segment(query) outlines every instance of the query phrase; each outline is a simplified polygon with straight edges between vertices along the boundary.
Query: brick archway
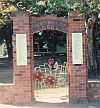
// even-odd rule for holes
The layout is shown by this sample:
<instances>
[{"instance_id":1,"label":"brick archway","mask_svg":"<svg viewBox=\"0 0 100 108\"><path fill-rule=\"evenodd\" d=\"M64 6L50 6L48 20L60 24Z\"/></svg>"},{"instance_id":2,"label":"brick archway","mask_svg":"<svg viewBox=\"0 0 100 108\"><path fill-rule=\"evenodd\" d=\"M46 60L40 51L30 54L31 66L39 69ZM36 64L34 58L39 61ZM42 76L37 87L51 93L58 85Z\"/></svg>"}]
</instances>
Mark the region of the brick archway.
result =
<instances>
[{"instance_id":1,"label":"brick archway","mask_svg":"<svg viewBox=\"0 0 100 108\"><path fill-rule=\"evenodd\" d=\"M49 15L38 18L32 18L29 13L21 11L20 11L13 13L13 67L14 75L13 84L0 85L0 92L3 92L3 94L0 94L0 103L30 103L34 101L34 91L33 73L33 68L32 68L34 63L33 60L33 34L38 31L43 30L49 29L54 30L58 30L67 33L67 37L68 43L67 47L68 51L68 55L67 59L68 63L68 70L70 78L69 81L69 102L72 103L82 101L82 102L87 100L86 91L87 78L86 75L86 40L85 29L84 18L80 16L78 12L70 11L69 14L68 18L60 18L55 15ZM75 60L74 54L77 48L73 46L77 44L74 42L78 40L79 39L75 36L78 35L80 40L83 42L79 43L78 42L81 53L77 53L79 58L78 60ZM80 54L82 56L80 61Z\"/></svg>"},{"instance_id":2,"label":"brick archway","mask_svg":"<svg viewBox=\"0 0 100 108\"><path fill-rule=\"evenodd\" d=\"M42 19L40 20L35 22L33 19L32 28L33 33L43 30L56 30L66 33L67 31L67 21L66 19L63 23L63 21L55 20L56 19L52 20L48 19L49 20Z\"/></svg>"}]
</instances>

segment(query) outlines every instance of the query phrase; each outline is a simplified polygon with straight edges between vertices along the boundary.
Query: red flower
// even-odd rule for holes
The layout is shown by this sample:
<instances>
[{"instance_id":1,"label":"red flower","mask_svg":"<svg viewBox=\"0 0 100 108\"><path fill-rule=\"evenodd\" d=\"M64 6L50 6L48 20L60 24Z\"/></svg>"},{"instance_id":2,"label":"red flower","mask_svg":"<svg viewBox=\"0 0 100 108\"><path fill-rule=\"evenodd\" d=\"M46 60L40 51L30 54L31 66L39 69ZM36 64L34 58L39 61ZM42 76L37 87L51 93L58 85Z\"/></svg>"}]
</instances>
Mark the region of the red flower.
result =
<instances>
[{"instance_id":1,"label":"red flower","mask_svg":"<svg viewBox=\"0 0 100 108\"><path fill-rule=\"evenodd\" d=\"M44 77L44 74L42 72L38 71L38 72L34 74L34 76L35 80L40 81L42 81Z\"/></svg>"},{"instance_id":2,"label":"red flower","mask_svg":"<svg viewBox=\"0 0 100 108\"><path fill-rule=\"evenodd\" d=\"M54 59L48 59L47 63L49 64L53 64L54 63Z\"/></svg>"},{"instance_id":3,"label":"red flower","mask_svg":"<svg viewBox=\"0 0 100 108\"><path fill-rule=\"evenodd\" d=\"M55 84L55 77L53 76L47 76L45 80L46 85L49 86L54 86Z\"/></svg>"}]
</instances>

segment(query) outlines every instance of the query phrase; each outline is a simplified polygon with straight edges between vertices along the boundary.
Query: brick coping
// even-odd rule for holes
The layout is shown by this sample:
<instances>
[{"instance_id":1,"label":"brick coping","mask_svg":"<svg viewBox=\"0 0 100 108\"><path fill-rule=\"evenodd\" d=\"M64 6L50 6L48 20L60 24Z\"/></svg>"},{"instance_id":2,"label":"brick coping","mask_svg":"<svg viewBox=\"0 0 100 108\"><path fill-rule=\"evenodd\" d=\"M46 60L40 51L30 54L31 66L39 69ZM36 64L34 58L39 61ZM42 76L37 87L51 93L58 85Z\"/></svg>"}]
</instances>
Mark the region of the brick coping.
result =
<instances>
[{"instance_id":1,"label":"brick coping","mask_svg":"<svg viewBox=\"0 0 100 108\"><path fill-rule=\"evenodd\" d=\"M89 83L92 82L90 83L95 82L99 82L100 84L100 80L88 80Z\"/></svg>"},{"instance_id":2,"label":"brick coping","mask_svg":"<svg viewBox=\"0 0 100 108\"><path fill-rule=\"evenodd\" d=\"M0 86L2 86L5 85L3 86L8 85L14 85L14 83L0 83Z\"/></svg>"},{"instance_id":3,"label":"brick coping","mask_svg":"<svg viewBox=\"0 0 100 108\"><path fill-rule=\"evenodd\" d=\"M3 85L16 85L13 83L0 83L1 87ZM99 82L100 84L100 80L88 80L89 84L91 82Z\"/></svg>"}]
</instances>

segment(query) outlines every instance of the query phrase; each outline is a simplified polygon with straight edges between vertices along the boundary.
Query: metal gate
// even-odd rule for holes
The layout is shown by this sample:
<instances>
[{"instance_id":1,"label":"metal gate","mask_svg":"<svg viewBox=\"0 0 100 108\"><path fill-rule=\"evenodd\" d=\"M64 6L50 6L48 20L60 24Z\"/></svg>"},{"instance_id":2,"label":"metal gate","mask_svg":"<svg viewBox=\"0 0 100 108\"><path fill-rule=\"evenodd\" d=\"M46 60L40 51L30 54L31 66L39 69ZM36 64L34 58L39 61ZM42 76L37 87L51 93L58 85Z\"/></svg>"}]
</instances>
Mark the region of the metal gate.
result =
<instances>
[{"instance_id":1,"label":"metal gate","mask_svg":"<svg viewBox=\"0 0 100 108\"><path fill-rule=\"evenodd\" d=\"M34 68L34 72L35 72L34 76L35 82L35 96L36 100L40 101L44 101L57 102L55 101L59 102L62 102L67 101L68 97L68 81L67 66L67 62L65 62L62 64L58 64L58 62L53 59L48 59L47 62L46 62L41 65L38 65L40 66Z\"/></svg>"}]
</instances>

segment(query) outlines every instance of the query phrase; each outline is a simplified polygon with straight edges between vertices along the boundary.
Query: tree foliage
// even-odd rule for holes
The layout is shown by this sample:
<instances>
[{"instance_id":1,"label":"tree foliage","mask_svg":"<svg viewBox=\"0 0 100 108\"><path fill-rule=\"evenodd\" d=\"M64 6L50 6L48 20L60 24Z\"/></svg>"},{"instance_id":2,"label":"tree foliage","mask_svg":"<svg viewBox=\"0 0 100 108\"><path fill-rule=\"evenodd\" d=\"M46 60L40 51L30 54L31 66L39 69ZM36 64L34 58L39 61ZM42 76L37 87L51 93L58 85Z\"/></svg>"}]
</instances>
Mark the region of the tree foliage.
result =
<instances>
[{"instance_id":1,"label":"tree foliage","mask_svg":"<svg viewBox=\"0 0 100 108\"><path fill-rule=\"evenodd\" d=\"M5 24L5 22L11 19L11 13L19 9L24 9L34 15L38 15L47 14L56 13L60 10L68 11L71 10L77 10L82 12L86 14L87 13L93 12L97 12L100 11L100 0L1 0L0 3L0 25Z\"/></svg>"}]
</instances>

